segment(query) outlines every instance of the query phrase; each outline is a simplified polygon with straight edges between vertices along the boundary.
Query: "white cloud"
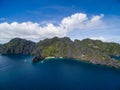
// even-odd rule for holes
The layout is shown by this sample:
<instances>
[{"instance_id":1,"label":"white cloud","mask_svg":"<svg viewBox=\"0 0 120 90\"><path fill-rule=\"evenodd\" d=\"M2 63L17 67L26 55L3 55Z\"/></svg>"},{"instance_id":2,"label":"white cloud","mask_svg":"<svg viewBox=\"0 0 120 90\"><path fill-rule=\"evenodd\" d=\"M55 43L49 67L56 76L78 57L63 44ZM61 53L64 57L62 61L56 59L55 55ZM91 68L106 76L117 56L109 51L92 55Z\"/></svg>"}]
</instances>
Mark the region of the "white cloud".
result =
<instances>
[{"instance_id":1,"label":"white cloud","mask_svg":"<svg viewBox=\"0 0 120 90\"><path fill-rule=\"evenodd\" d=\"M61 22L62 26L66 28L64 29L70 30L82 28L86 20L87 21L88 20L87 16L85 15L87 14L77 13L75 14L74 14L69 17L65 17Z\"/></svg>"},{"instance_id":2,"label":"white cloud","mask_svg":"<svg viewBox=\"0 0 120 90\"><path fill-rule=\"evenodd\" d=\"M4 42L3 43L13 38L17 37L24 38L30 40L36 41L37 40L39 41L41 39L55 37L53 36L62 37L67 36L68 33L72 30L84 30L88 29L87 30L91 28L95 28L102 25L102 20L100 19L104 16L103 14L95 16L91 17L93 18L88 18L88 16L86 14L82 13L76 13L68 17L63 18L58 26L51 23L49 23L43 26L38 23L28 22L21 22L23 23L14 22L10 23L6 22L0 23L0 42Z\"/></svg>"},{"instance_id":3,"label":"white cloud","mask_svg":"<svg viewBox=\"0 0 120 90\"><path fill-rule=\"evenodd\" d=\"M54 26L53 24L47 24L47 25L43 27L41 26L37 23L30 22L26 22L20 23L14 22L10 24L6 22L5 23L1 23L0 26L0 43L2 39L3 40L4 39L8 40L6 39L11 39L17 37L24 38L30 40L38 40L46 38L50 38L55 36L62 37L62 36L66 36L66 31L62 29L58 26Z\"/></svg>"},{"instance_id":4,"label":"white cloud","mask_svg":"<svg viewBox=\"0 0 120 90\"><path fill-rule=\"evenodd\" d=\"M95 28L101 25L102 25L102 20L101 20L104 15L103 14L95 16L91 17L93 18L87 18L89 17L85 14L81 13L77 13L75 14L74 14L68 17L65 17L61 22L61 24L65 29L70 30L75 30L75 29L79 30L83 30L93 28Z\"/></svg>"},{"instance_id":5,"label":"white cloud","mask_svg":"<svg viewBox=\"0 0 120 90\"><path fill-rule=\"evenodd\" d=\"M98 37L90 37L90 39L96 40L100 40L104 42L107 41L105 37L100 36Z\"/></svg>"}]
</instances>

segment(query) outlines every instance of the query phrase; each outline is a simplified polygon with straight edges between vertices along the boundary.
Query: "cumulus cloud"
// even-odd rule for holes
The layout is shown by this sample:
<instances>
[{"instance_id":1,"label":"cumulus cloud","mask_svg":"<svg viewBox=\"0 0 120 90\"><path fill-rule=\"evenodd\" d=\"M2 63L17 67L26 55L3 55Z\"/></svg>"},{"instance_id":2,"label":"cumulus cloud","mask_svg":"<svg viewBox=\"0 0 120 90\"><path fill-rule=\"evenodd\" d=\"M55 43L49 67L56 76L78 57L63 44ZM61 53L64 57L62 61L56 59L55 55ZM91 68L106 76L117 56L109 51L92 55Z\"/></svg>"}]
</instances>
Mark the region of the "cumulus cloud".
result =
<instances>
[{"instance_id":1,"label":"cumulus cloud","mask_svg":"<svg viewBox=\"0 0 120 90\"><path fill-rule=\"evenodd\" d=\"M87 18L89 17L85 14L81 13L78 13L74 14L69 17L65 17L61 22L62 25L65 29L70 30L77 30L75 29L79 30L83 30L97 27L101 25L102 25L102 20L101 20L104 15L103 14L95 16L91 17L93 18Z\"/></svg>"},{"instance_id":2,"label":"cumulus cloud","mask_svg":"<svg viewBox=\"0 0 120 90\"><path fill-rule=\"evenodd\" d=\"M7 39L5 40L11 39L17 37L24 38L30 40L38 40L46 38L50 38L56 36L60 37L65 36L66 36L66 31L59 27L60 26L55 26L52 24L48 24L45 26L44 27L39 25L38 23L29 22L25 22L21 23L14 22L10 24L6 22L5 23L1 23L0 26L0 40Z\"/></svg>"},{"instance_id":3,"label":"cumulus cloud","mask_svg":"<svg viewBox=\"0 0 120 90\"><path fill-rule=\"evenodd\" d=\"M86 14L82 13L76 13L68 17L63 18L61 21L59 25L55 25L51 23L49 23L43 26L38 23L30 22L31 21L19 23L18 22L14 22L10 23L6 22L0 23L0 42L6 42L6 41L16 37L24 38L26 39L36 41L34 40L39 40L41 39L55 37L53 36L62 37L67 36L67 35L70 31L77 30L84 30L97 27L102 25L102 20L101 20L104 15L103 14L94 16L90 18L88 18L88 16Z\"/></svg>"}]
</instances>

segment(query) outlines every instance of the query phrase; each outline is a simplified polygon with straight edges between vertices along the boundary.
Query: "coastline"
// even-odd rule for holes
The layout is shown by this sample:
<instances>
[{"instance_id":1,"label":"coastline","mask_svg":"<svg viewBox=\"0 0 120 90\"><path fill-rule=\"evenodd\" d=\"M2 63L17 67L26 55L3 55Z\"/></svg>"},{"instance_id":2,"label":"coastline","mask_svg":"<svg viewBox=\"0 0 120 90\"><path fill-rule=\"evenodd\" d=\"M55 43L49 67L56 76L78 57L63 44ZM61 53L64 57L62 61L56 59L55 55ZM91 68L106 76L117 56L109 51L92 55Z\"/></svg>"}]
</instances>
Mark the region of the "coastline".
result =
<instances>
[{"instance_id":1,"label":"coastline","mask_svg":"<svg viewBox=\"0 0 120 90\"><path fill-rule=\"evenodd\" d=\"M45 57L45 59L52 59L57 58L62 59L64 57L60 57L48 56L50 57Z\"/></svg>"}]
</instances>

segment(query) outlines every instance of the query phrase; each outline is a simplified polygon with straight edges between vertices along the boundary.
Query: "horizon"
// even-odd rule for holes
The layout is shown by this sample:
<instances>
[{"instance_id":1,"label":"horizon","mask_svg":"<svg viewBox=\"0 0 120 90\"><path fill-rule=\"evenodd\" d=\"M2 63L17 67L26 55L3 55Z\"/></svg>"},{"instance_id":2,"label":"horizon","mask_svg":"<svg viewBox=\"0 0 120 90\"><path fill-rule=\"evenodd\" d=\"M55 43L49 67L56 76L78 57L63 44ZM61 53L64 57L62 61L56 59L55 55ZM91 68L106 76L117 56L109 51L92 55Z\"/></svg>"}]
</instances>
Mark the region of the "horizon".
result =
<instances>
[{"instance_id":1,"label":"horizon","mask_svg":"<svg viewBox=\"0 0 120 90\"><path fill-rule=\"evenodd\" d=\"M58 0L36 0L36 2L33 0L17 0L19 1L13 0L1 0L0 3L0 42L1 44L6 43L10 40L16 37L22 38L36 42L38 42L46 38L51 38L56 36L59 37L68 37L72 40L79 39L77 40L82 40L88 38L95 40L100 40L104 42L111 42L120 43L120 38L119 34L120 30L120 11L119 13L120 7L120 1L118 0L109 0L103 1L95 0L97 1L91 0L70 0L72 1L66 0L62 1Z\"/></svg>"}]
</instances>

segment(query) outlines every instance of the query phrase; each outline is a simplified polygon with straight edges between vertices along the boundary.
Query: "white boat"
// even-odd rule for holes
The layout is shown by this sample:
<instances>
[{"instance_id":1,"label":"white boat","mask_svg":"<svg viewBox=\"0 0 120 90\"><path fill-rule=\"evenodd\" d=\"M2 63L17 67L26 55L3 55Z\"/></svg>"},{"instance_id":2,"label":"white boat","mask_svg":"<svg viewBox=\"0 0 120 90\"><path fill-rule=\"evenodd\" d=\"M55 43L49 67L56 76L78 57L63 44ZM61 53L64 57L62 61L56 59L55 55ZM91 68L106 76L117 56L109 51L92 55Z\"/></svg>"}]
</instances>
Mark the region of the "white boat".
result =
<instances>
[{"instance_id":1,"label":"white boat","mask_svg":"<svg viewBox=\"0 0 120 90\"><path fill-rule=\"evenodd\" d=\"M43 63L43 61L40 62Z\"/></svg>"}]
</instances>

